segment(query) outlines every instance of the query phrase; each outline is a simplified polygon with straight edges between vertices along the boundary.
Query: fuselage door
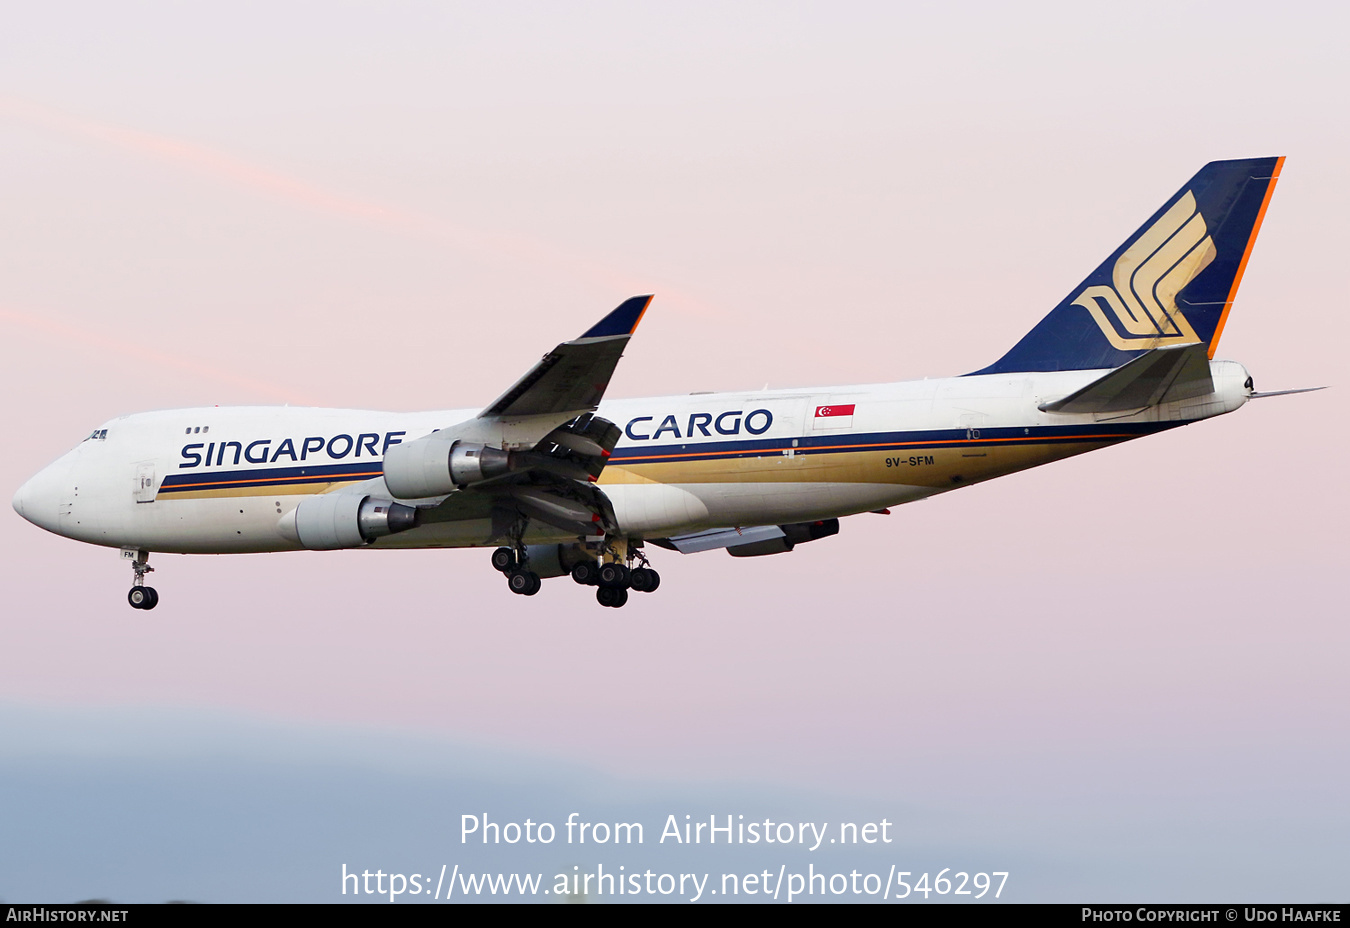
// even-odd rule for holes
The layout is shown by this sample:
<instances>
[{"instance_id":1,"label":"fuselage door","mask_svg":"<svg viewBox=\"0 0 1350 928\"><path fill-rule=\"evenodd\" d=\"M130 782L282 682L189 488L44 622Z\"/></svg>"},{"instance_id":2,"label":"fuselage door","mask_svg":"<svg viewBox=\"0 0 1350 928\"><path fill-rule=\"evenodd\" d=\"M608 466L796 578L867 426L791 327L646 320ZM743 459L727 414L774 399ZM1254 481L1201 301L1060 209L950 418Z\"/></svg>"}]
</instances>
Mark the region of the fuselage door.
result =
<instances>
[{"instance_id":1,"label":"fuselage door","mask_svg":"<svg viewBox=\"0 0 1350 928\"><path fill-rule=\"evenodd\" d=\"M961 454L963 458L982 458L987 457L987 445L975 444L981 440L981 427L985 425L988 416L981 413L965 413L960 416L959 426L964 432L966 443L962 447Z\"/></svg>"},{"instance_id":2,"label":"fuselage door","mask_svg":"<svg viewBox=\"0 0 1350 928\"><path fill-rule=\"evenodd\" d=\"M137 465L134 498L137 503L153 503L156 493L156 479L154 463L142 463Z\"/></svg>"}]
</instances>

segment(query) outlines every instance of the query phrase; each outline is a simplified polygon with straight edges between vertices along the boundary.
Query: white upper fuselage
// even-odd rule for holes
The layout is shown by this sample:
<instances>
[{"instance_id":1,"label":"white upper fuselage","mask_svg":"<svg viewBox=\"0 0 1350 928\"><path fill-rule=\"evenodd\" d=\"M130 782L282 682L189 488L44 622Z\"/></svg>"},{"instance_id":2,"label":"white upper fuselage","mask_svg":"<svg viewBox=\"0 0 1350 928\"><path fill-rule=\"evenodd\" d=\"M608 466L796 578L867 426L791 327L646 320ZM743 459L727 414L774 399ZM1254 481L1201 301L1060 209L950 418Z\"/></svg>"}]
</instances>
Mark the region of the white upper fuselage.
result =
<instances>
[{"instance_id":1,"label":"white upper fuselage","mask_svg":"<svg viewBox=\"0 0 1350 928\"><path fill-rule=\"evenodd\" d=\"M715 527L773 524L831 518L895 505L1145 434L1234 410L1247 400L1246 371L1235 362L1211 362L1214 393L1122 415L1042 413L1038 406L1065 396L1106 373L1093 371L984 375L875 385L605 400L596 413L625 430L599 481L626 536L658 538ZM208 408L143 413L114 419L19 488L13 506L24 518L48 530L90 543L163 552L212 553L289 550L300 547L282 528L283 520L304 498L380 477L385 450L477 416L477 409L405 413L287 407ZM380 547L464 546L488 543L489 528L479 521L431 523L375 542ZM529 541L565 540L567 536L545 525L533 525Z\"/></svg>"}]
</instances>

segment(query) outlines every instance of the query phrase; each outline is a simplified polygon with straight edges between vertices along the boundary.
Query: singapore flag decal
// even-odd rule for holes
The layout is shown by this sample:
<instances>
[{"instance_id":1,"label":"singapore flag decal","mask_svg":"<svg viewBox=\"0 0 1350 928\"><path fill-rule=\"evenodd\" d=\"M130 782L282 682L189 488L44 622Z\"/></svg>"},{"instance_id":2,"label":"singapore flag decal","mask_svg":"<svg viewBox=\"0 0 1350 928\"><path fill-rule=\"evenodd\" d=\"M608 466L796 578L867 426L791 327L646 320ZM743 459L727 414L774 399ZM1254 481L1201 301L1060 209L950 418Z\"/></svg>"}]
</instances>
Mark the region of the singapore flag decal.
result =
<instances>
[{"instance_id":1,"label":"singapore flag decal","mask_svg":"<svg viewBox=\"0 0 1350 928\"><path fill-rule=\"evenodd\" d=\"M855 409L855 404L836 404L816 407L813 425L814 429L831 429L848 428L852 426Z\"/></svg>"}]
</instances>

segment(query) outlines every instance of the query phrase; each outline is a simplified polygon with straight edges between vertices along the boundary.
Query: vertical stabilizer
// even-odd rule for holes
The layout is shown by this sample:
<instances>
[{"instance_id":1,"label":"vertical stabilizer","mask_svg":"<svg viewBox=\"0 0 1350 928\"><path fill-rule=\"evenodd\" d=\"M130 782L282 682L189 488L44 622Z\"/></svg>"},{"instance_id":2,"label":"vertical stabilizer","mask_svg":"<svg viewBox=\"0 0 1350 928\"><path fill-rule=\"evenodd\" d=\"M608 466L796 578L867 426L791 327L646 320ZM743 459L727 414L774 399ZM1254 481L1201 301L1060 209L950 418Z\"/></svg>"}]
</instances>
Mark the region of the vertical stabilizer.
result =
<instances>
[{"instance_id":1,"label":"vertical stabilizer","mask_svg":"<svg viewBox=\"0 0 1350 928\"><path fill-rule=\"evenodd\" d=\"M1262 158L1208 163L1000 360L975 374L1116 368L1152 349L1202 343L1212 359L1284 159Z\"/></svg>"}]
</instances>

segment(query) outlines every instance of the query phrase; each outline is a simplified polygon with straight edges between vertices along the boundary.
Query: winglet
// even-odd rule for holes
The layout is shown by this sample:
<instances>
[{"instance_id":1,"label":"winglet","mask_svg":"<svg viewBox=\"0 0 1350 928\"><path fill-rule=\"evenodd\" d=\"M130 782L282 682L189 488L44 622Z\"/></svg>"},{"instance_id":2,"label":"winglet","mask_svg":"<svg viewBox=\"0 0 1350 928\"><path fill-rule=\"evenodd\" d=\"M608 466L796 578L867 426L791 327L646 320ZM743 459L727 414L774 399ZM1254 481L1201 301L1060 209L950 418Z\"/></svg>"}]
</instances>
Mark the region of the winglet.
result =
<instances>
[{"instance_id":1,"label":"winglet","mask_svg":"<svg viewBox=\"0 0 1350 928\"><path fill-rule=\"evenodd\" d=\"M612 376L616 365L652 298L647 295L628 299L577 339L560 344L547 354L520 380L481 413L480 417L524 416L569 413L573 416L597 407Z\"/></svg>"},{"instance_id":2,"label":"winglet","mask_svg":"<svg viewBox=\"0 0 1350 928\"><path fill-rule=\"evenodd\" d=\"M634 333L653 297L652 295L634 296L625 301L595 325L583 334L581 338L594 338L630 335Z\"/></svg>"}]
</instances>

